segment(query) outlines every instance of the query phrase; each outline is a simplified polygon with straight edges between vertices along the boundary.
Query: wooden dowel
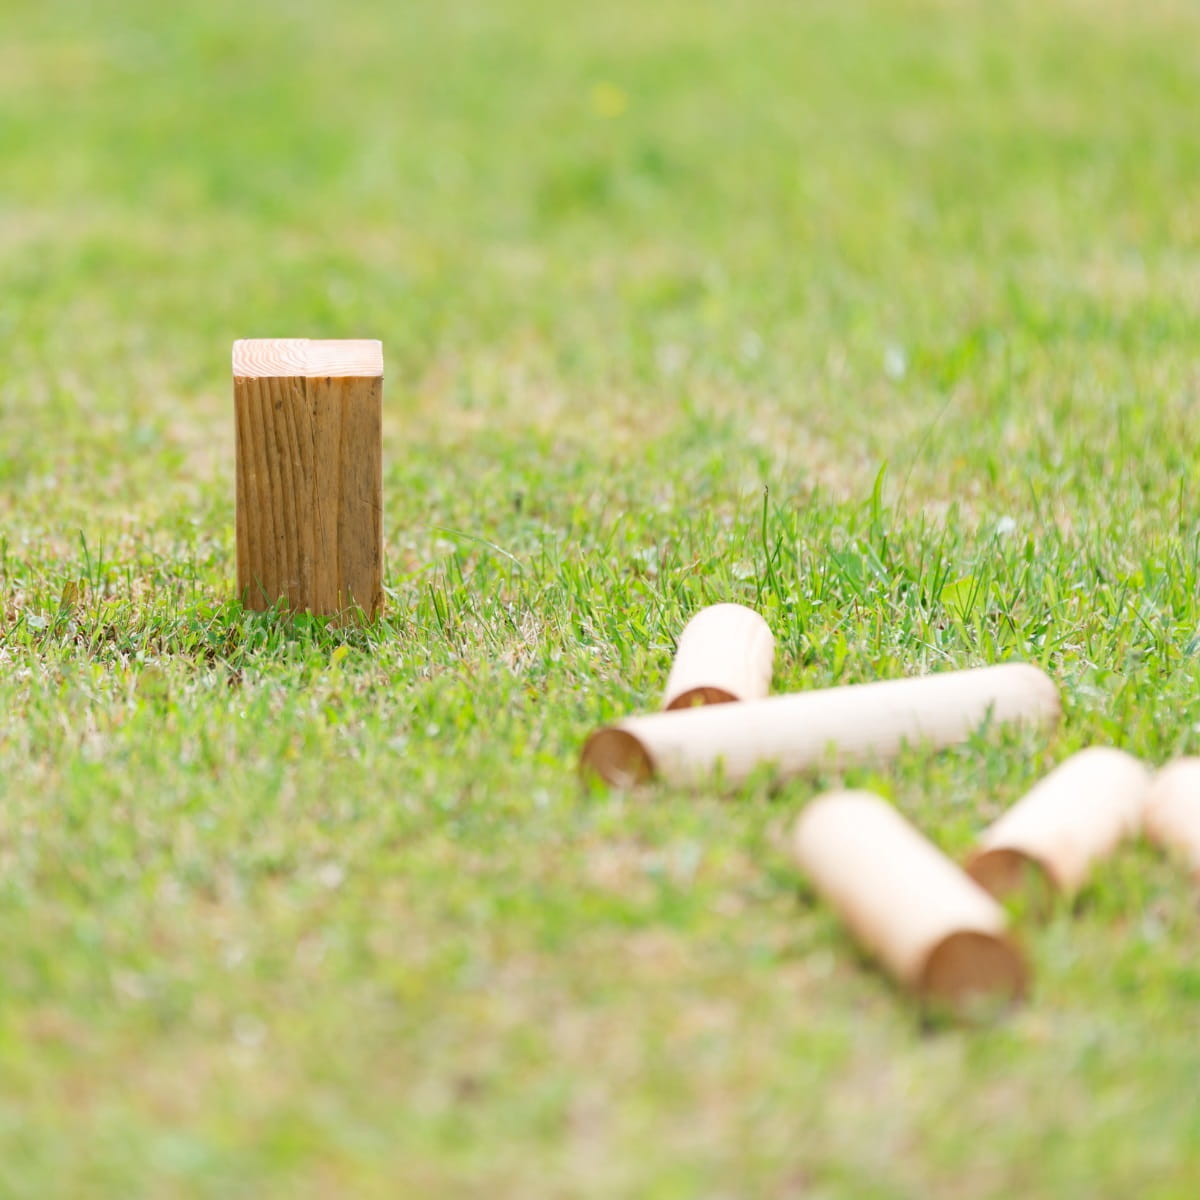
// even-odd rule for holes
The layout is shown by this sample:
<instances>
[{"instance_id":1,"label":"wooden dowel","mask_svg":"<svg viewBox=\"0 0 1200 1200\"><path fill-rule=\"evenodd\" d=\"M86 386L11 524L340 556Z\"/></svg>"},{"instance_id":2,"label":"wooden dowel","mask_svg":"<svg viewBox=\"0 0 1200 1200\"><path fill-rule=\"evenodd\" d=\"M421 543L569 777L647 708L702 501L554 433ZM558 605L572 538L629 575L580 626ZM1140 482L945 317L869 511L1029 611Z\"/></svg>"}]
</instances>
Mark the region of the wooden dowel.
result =
<instances>
[{"instance_id":1,"label":"wooden dowel","mask_svg":"<svg viewBox=\"0 0 1200 1200\"><path fill-rule=\"evenodd\" d=\"M822 767L832 768L894 756L906 745L940 748L966 739L987 721L1040 724L1056 722L1061 707L1056 686L1043 672L1027 663L997 666L626 718L593 734L582 750L581 770L616 786L629 786L657 776L675 785L711 782L718 770L726 783L737 785L761 765L770 764L783 777Z\"/></svg>"},{"instance_id":2,"label":"wooden dowel","mask_svg":"<svg viewBox=\"0 0 1200 1200\"><path fill-rule=\"evenodd\" d=\"M880 797L867 792L847 791L824 795L811 803L797 821L793 841L794 856L821 896L832 906L862 944L897 979L924 1000L967 1013L982 1001L1013 1001L1025 993L1028 973L1022 954L1005 933L1006 917L997 903Z\"/></svg>"},{"instance_id":3,"label":"wooden dowel","mask_svg":"<svg viewBox=\"0 0 1200 1200\"><path fill-rule=\"evenodd\" d=\"M233 344L237 474L236 532L239 595L248 609L265 610L282 601L289 610L344 617L360 611L372 620L382 601L382 460L381 456L382 348L377 340L252 339Z\"/></svg>"},{"instance_id":4,"label":"wooden dowel","mask_svg":"<svg viewBox=\"0 0 1200 1200\"><path fill-rule=\"evenodd\" d=\"M758 613L740 604L724 603L703 608L691 618L682 631L664 694L663 708L669 710L703 705L762 698L768 694L773 666L774 639L766 622Z\"/></svg>"},{"instance_id":5,"label":"wooden dowel","mask_svg":"<svg viewBox=\"0 0 1200 1200\"><path fill-rule=\"evenodd\" d=\"M1132 756L1113 748L1095 747L1081 751L1063 762L985 831L967 863L967 871L992 894L1001 897L1021 887L1030 878L1043 880L1053 891L1070 896L1083 885L1094 862L1110 854L1119 843L1140 829L1142 810L1151 777L1146 767Z\"/></svg>"},{"instance_id":6,"label":"wooden dowel","mask_svg":"<svg viewBox=\"0 0 1200 1200\"><path fill-rule=\"evenodd\" d=\"M1193 879L1200 883L1200 758L1185 757L1168 764L1157 773L1149 788L1144 805L1144 825L1147 836L1156 844L1180 858L1189 869Z\"/></svg>"}]
</instances>

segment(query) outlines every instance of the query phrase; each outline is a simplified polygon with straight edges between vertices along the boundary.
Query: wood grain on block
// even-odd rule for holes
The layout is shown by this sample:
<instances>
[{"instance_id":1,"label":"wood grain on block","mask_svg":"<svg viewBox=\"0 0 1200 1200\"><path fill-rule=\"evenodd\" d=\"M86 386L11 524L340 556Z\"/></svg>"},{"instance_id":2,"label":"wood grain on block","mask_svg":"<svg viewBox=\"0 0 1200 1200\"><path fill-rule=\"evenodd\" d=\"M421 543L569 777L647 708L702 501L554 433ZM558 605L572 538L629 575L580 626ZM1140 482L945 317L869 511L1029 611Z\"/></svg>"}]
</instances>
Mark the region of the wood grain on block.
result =
<instances>
[{"instance_id":1,"label":"wood grain on block","mask_svg":"<svg viewBox=\"0 0 1200 1200\"><path fill-rule=\"evenodd\" d=\"M663 708L672 709L761 698L768 694L773 666L774 639L766 622L758 613L740 604L724 603L704 608L690 619L681 633L664 695Z\"/></svg>"},{"instance_id":2,"label":"wood grain on block","mask_svg":"<svg viewBox=\"0 0 1200 1200\"><path fill-rule=\"evenodd\" d=\"M967 862L967 871L992 894L1001 897L1021 887L1031 877L1044 880L1055 892L1070 896L1084 883L1094 862L1110 854L1123 839L1138 832L1151 774L1136 758L1114 748L1092 747L1071 756L1038 783L981 836L979 845Z\"/></svg>"},{"instance_id":3,"label":"wood grain on block","mask_svg":"<svg viewBox=\"0 0 1200 1200\"><path fill-rule=\"evenodd\" d=\"M965 740L988 722L1052 723L1058 719L1060 703L1056 686L1042 671L1026 663L1005 665L844 687L628 718L594 733L583 748L581 769L616 786L627 786L658 776L673 784L709 783L718 772L728 784L741 783L758 767L768 763L783 777L818 768L834 768L893 757L906 745L939 748Z\"/></svg>"},{"instance_id":4,"label":"wood grain on block","mask_svg":"<svg viewBox=\"0 0 1200 1200\"><path fill-rule=\"evenodd\" d=\"M1156 774L1147 794L1144 806L1144 825L1147 836L1158 845L1180 857L1188 866L1193 877L1200 882L1200 758L1186 757L1168 764Z\"/></svg>"},{"instance_id":5,"label":"wood grain on block","mask_svg":"<svg viewBox=\"0 0 1200 1200\"><path fill-rule=\"evenodd\" d=\"M282 600L288 609L342 617L361 610L369 620L377 614L382 598L382 351L379 341L326 341L302 339L265 339L236 341L233 352L237 461L237 540L238 590L246 607L266 610Z\"/></svg>"},{"instance_id":6,"label":"wood grain on block","mask_svg":"<svg viewBox=\"0 0 1200 1200\"><path fill-rule=\"evenodd\" d=\"M925 1000L967 1012L981 1001L1012 1001L1025 994L1028 974L1023 956L1007 935L1005 913L991 897L882 799L868 792L847 791L827 794L811 803L797 820L793 842L794 855L820 895L832 906L862 944L899 981Z\"/></svg>"}]
</instances>

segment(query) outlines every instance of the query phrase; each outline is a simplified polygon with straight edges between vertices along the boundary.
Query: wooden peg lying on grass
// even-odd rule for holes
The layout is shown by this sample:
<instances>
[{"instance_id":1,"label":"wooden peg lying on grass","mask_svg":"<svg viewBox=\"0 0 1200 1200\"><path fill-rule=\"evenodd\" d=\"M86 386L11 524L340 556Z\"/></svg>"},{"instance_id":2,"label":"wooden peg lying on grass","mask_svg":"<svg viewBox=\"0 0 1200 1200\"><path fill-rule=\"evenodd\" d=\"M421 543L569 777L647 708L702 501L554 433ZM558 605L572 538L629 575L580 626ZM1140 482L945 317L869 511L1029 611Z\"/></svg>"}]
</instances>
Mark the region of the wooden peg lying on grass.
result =
<instances>
[{"instance_id":1,"label":"wooden peg lying on grass","mask_svg":"<svg viewBox=\"0 0 1200 1200\"><path fill-rule=\"evenodd\" d=\"M1070 896L1083 885L1094 863L1112 853L1120 842L1138 831L1151 774L1139 760L1114 748L1094 747L1082 751L1065 760L982 834L978 847L968 860L967 871L992 894L1001 897L1034 880L1058 894Z\"/></svg>"},{"instance_id":2,"label":"wooden peg lying on grass","mask_svg":"<svg viewBox=\"0 0 1200 1200\"><path fill-rule=\"evenodd\" d=\"M288 610L343 617L361 611L369 620L377 614L382 598L382 466L381 453L382 343L371 340L252 339L233 344L237 479L236 515L238 590L245 606L264 611L283 601Z\"/></svg>"},{"instance_id":3,"label":"wooden peg lying on grass","mask_svg":"<svg viewBox=\"0 0 1200 1200\"><path fill-rule=\"evenodd\" d=\"M1147 793L1144 809L1144 823L1146 834L1154 843L1178 856L1188 867L1194 879L1200 883L1200 758L1186 757L1167 764L1156 774Z\"/></svg>"},{"instance_id":4,"label":"wooden peg lying on grass","mask_svg":"<svg viewBox=\"0 0 1200 1200\"><path fill-rule=\"evenodd\" d=\"M740 604L724 603L705 607L692 617L682 631L665 690L663 708L667 710L762 698L769 693L773 665L774 639L767 623L758 613Z\"/></svg>"},{"instance_id":5,"label":"wooden peg lying on grass","mask_svg":"<svg viewBox=\"0 0 1200 1200\"><path fill-rule=\"evenodd\" d=\"M1045 673L1029 664L1006 665L837 688L628 718L595 732L584 746L580 769L615 786L628 786L657 777L676 785L710 783L718 771L728 784L742 783L759 765L770 764L784 777L821 767L837 767L894 756L906 745L940 748L965 740L986 722L1055 723L1061 710L1057 688Z\"/></svg>"},{"instance_id":6,"label":"wooden peg lying on grass","mask_svg":"<svg viewBox=\"0 0 1200 1200\"><path fill-rule=\"evenodd\" d=\"M862 944L899 981L927 1003L966 1015L980 1006L1014 1001L1024 995L1029 974L1022 954L1006 933L1006 915L997 903L885 801L869 792L846 791L827 794L810 803L795 823L793 854L819 894L832 906Z\"/></svg>"}]
</instances>

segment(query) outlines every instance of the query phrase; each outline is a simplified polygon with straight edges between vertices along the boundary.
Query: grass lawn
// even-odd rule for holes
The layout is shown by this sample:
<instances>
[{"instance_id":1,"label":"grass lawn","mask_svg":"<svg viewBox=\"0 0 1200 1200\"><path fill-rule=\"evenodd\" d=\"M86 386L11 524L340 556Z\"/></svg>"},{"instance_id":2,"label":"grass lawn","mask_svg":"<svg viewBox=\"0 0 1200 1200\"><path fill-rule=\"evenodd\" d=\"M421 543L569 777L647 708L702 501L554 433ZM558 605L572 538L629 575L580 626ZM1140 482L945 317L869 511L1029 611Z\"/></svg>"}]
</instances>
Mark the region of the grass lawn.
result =
<instances>
[{"instance_id":1,"label":"grass lawn","mask_svg":"<svg viewBox=\"0 0 1200 1200\"><path fill-rule=\"evenodd\" d=\"M1108 863L1078 904L1024 930L1037 981L1027 1006L985 1029L932 1028L852 944L791 866L786 838L798 810L833 777L774 786L765 775L733 795L667 789L588 793L574 774L581 742L602 721L656 705L682 622L704 602L756 605L777 631L777 691L1024 658L1061 682L1066 718L1054 736L1009 731L844 778L882 792L952 854L1071 750L1108 742L1156 763L1200 748L1200 498L1195 470L1200 363L1200 9L1179 0L877 0L443 3L6 0L0 56L0 1194L16 1196L915 1197L1193 1197L1200 1193L1200 949L1196 892L1179 869L1140 844ZM234 603L232 340L268 336L380 337L385 345L386 618L367 631L245 613Z\"/></svg>"}]
</instances>

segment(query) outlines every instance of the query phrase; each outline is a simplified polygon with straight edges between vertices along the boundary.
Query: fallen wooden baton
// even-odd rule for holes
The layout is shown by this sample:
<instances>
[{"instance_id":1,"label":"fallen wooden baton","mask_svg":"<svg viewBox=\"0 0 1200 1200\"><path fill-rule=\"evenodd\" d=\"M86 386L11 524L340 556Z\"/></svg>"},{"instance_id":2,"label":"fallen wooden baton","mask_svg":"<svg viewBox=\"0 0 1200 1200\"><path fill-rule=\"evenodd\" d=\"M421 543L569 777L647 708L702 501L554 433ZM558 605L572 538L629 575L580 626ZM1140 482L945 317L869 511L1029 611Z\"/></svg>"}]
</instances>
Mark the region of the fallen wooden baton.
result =
<instances>
[{"instance_id":1,"label":"fallen wooden baton","mask_svg":"<svg viewBox=\"0 0 1200 1200\"><path fill-rule=\"evenodd\" d=\"M966 865L969 873L992 894L1000 897L1021 887L1031 875L1044 879L1054 892L1070 896L1082 886L1095 862L1111 853L1118 844L1140 828L1143 805L1151 776L1147 768L1135 758L1115 748L1095 747L1083 750L1064 761L985 831Z\"/></svg>"},{"instance_id":2,"label":"fallen wooden baton","mask_svg":"<svg viewBox=\"0 0 1200 1200\"><path fill-rule=\"evenodd\" d=\"M1187 865L1193 878L1200 883L1200 758L1184 757L1169 763L1156 774L1147 793L1144 806L1144 826L1147 836L1157 845L1172 852Z\"/></svg>"},{"instance_id":3,"label":"fallen wooden baton","mask_svg":"<svg viewBox=\"0 0 1200 1200\"><path fill-rule=\"evenodd\" d=\"M827 900L865 948L894 976L923 1000L963 1014L983 1003L1008 1003L1023 996L1029 982L1023 954L1007 934L1004 910L954 863L926 839L888 803L870 792L845 791L826 794L811 803L798 818L793 837L793 855L822 897Z\"/></svg>"},{"instance_id":4,"label":"fallen wooden baton","mask_svg":"<svg viewBox=\"0 0 1200 1200\"><path fill-rule=\"evenodd\" d=\"M768 625L760 614L740 604L723 603L703 608L689 620L681 633L664 694L663 708L667 710L762 698L769 693L774 657L774 639Z\"/></svg>"},{"instance_id":5,"label":"fallen wooden baton","mask_svg":"<svg viewBox=\"0 0 1200 1200\"><path fill-rule=\"evenodd\" d=\"M725 783L738 785L762 764L770 764L784 777L820 767L832 768L893 757L906 745L940 748L965 740L986 722L1055 723L1061 710L1057 688L1046 674L1032 665L1016 663L682 710L627 718L593 733L582 750L581 771L615 786L628 786L658 777L677 785L711 782L719 770Z\"/></svg>"}]
</instances>

